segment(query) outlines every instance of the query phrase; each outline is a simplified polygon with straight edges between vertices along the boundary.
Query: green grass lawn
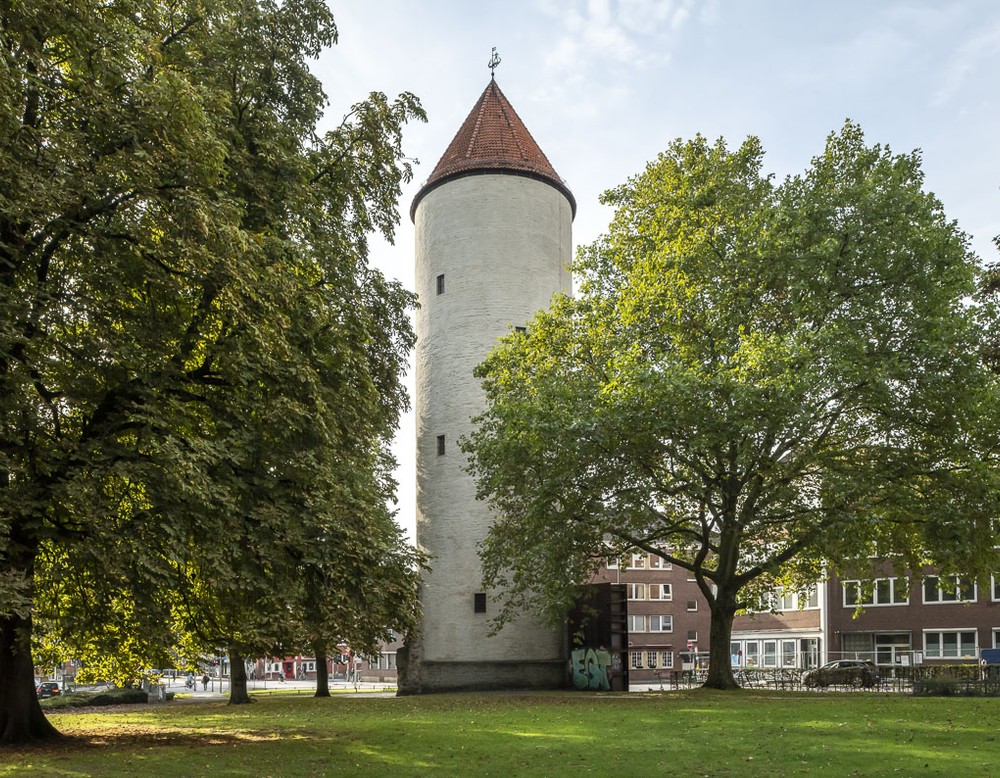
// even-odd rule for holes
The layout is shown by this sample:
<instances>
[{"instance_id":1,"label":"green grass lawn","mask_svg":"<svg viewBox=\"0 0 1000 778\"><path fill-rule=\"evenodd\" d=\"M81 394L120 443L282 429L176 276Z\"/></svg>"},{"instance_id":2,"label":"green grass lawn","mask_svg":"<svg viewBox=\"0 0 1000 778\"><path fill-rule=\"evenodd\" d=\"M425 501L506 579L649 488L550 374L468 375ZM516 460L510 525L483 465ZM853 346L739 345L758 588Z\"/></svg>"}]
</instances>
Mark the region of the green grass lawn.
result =
<instances>
[{"instance_id":1,"label":"green grass lawn","mask_svg":"<svg viewBox=\"0 0 1000 778\"><path fill-rule=\"evenodd\" d=\"M926 698L872 694L742 692L733 694L696 690L688 692L612 695L576 693L449 695L397 698L342 696L320 700L303 696L268 696L250 706L229 707L221 702L177 702L151 706L52 713L54 724L70 737L60 746L0 751L0 776L316 776L625 776L980 776L1000 776L1000 699Z\"/></svg>"}]
</instances>

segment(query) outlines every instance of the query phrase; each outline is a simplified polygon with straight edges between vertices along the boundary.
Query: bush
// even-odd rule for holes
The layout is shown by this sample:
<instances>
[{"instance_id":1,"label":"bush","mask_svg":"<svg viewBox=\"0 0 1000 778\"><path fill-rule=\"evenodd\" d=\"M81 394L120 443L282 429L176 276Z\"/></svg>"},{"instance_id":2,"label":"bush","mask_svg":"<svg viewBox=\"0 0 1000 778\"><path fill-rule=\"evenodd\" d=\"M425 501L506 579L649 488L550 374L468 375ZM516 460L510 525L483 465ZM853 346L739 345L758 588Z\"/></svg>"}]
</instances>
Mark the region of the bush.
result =
<instances>
[{"instance_id":1,"label":"bush","mask_svg":"<svg viewBox=\"0 0 1000 778\"><path fill-rule=\"evenodd\" d=\"M130 689L113 689L96 692L75 692L67 693L40 701L42 707L49 710L66 709L94 706L104 706L148 703L148 694L140 689Z\"/></svg>"},{"instance_id":2,"label":"bush","mask_svg":"<svg viewBox=\"0 0 1000 778\"><path fill-rule=\"evenodd\" d=\"M985 680L945 678L935 678L913 681L913 696L957 696L996 697L1000 696L1000 682L993 680Z\"/></svg>"}]
</instances>

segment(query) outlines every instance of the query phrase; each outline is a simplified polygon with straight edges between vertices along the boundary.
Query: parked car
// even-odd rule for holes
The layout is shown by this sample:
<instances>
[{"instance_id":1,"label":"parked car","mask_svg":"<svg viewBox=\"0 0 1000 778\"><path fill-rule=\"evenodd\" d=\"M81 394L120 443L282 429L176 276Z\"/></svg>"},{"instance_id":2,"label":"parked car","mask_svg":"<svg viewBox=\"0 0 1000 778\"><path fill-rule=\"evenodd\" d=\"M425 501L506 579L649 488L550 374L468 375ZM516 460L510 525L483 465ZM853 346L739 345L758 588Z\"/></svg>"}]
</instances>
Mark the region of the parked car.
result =
<instances>
[{"instance_id":1,"label":"parked car","mask_svg":"<svg viewBox=\"0 0 1000 778\"><path fill-rule=\"evenodd\" d=\"M876 685L880 679L878 668L871 661L857 660L834 660L820 667L804 673L802 679L803 684L810 687L825 687L831 685L846 685L869 688Z\"/></svg>"},{"instance_id":2,"label":"parked car","mask_svg":"<svg viewBox=\"0 0 1000 778\"><path fill-rule=\"evenodd\" d=\"M36 695L38 699L43 699L60 695L61 694L61 690L57 682L42 682L37 685L36 690Z\"/></svg>"}]
</instances>

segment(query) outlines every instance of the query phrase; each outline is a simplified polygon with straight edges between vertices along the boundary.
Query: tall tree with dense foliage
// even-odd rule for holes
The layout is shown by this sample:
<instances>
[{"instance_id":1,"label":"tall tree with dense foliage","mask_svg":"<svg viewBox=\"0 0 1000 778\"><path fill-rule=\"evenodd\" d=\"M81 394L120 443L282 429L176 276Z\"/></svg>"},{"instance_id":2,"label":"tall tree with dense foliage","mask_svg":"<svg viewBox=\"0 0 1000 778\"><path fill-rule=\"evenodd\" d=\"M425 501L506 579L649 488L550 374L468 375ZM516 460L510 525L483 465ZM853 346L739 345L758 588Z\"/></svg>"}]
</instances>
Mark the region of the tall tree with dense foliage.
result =
<instances>
[{"instance_id":1,"label":"tall tree with dense foliage","mask_svg":"<svg viewBox=\"0 0 1000 778\"><path fill-rule=\"evenodd\" d=\"M996 568L994 519L998 510L996 380L981 364L982 310L970 302L980 269L966 239L923 185L920 157L866 144L860 127L848 122L804 173L777 183L762 173L762 146L752 137L735 151L702 138L674 143L641 173L603 196L617 210L608 232L578 254L579 296L560 298L523 333L509 336L480 367L488 405L466 447L481 497L493 503L499 516L482 548L486 584L506 592L500 621L528 606L559 619L578 585L606 558L640 548L692 573L711 610L709 687L734 688L729 644L734 614L754 603L764 584L804 585L827 564L837 568L889 551L900 565L940 564L942 569L982 575Z\"/></svg>"},{"instance_id":2,"label":"tall tree with dense foliage","mask_svg":"<svg viewBox=\"0 0 1000 778\"><path fill-rule=\"evenodd\" d=\"M360 459L307 454L336 444L383 451L405 402L398 375L413 338L405 315L413 297L366 266L369 234L393 235L400 183L411 174L400 147L402 125L424 115L415 97L371 95L337 128L321 138L315 128L326 100L307 63L337 39L333 18L322 0L193 0L95 5L81 0L21 0L3 5L0 30L4 75L0 82L0 675L0 743L55 736L34 698L31 642L34 617L67 639L109 652L146 636L154 643L171 641L166 627L186 584L206 580L233 596L248 596L256 570L241 550L302 542L309 516L286 508L302 505L311 479L333 484L352 474ZM273 610L270 623L250 623L247 643L260 643L288 613ZM350 530L363 536L367 526L356 520Z\"/></svg>"}]
</instances>

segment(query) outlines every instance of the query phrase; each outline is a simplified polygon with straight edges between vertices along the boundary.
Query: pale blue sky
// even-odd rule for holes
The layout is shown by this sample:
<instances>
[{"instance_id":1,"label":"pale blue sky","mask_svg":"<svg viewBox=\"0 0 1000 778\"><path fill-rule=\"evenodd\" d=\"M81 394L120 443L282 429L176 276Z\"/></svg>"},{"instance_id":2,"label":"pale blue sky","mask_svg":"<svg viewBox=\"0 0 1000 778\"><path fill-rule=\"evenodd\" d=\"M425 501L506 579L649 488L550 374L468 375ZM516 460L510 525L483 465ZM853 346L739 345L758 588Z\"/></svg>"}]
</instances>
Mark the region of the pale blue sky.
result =
<instances>
[{"instance_id":1,"label":"pale blue sky","mask_svg":"<svg viewBox=\"0 0 1000 778\"><path fill-rule=\"evenodd\" d=\"M316 66L332 103L327 120L336 124L351 105L373 91L414 93L422 100L430 121L407 129L403 148L421 162L400 203L402 218L395 246L376 245L373 259L387 274L413 286L413 234L407 211L414 196L488 82L491 47L496 47L502 61L495 75L498 83L577 200L574 244L590 243L605 229L610 213L597 203L598 194L637 173L673 139L701 134L737 146L749 135L759 136L766 151L765 168L780 178L803 170L847 117L860 123L869 141L887 144L899 152L922 149L927 187L942 200L946 214L972 236L972 246L985 261L999 258L991 240L1000 233L1000 3L995 0L826 0L516 0L485 2L462 0L331 0L341 40ZM398 441L401 525L413 532L413 419L406 420Z\"/></svg>"}]
</instances>

